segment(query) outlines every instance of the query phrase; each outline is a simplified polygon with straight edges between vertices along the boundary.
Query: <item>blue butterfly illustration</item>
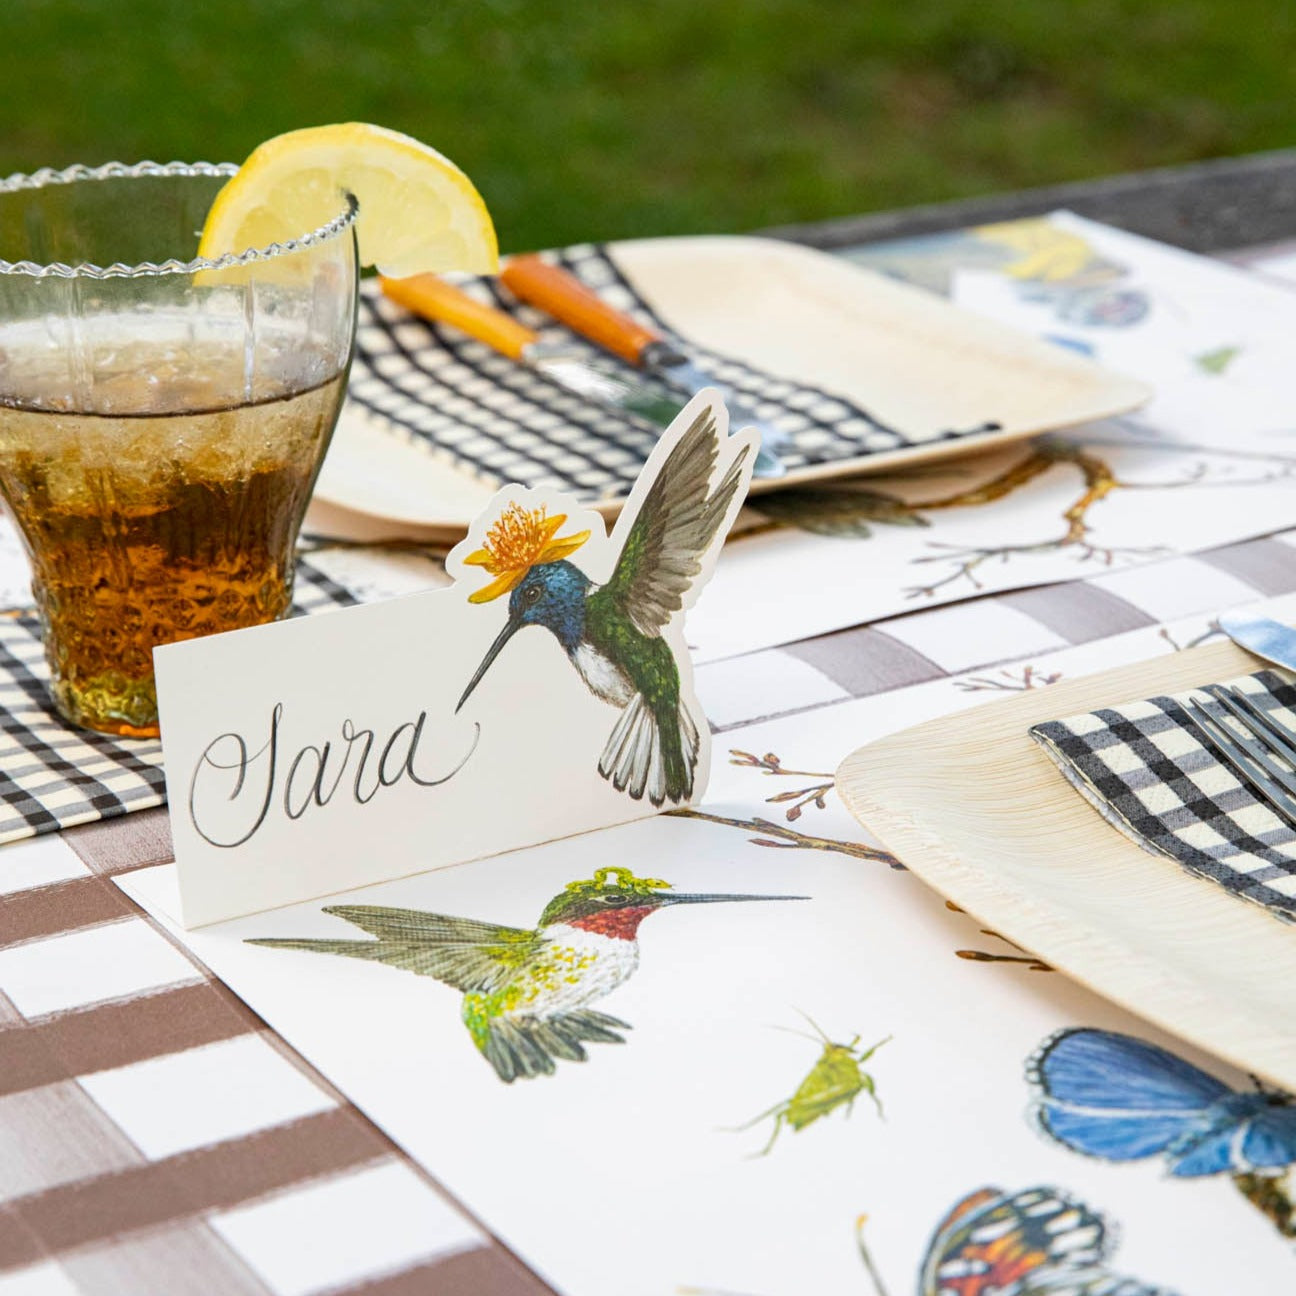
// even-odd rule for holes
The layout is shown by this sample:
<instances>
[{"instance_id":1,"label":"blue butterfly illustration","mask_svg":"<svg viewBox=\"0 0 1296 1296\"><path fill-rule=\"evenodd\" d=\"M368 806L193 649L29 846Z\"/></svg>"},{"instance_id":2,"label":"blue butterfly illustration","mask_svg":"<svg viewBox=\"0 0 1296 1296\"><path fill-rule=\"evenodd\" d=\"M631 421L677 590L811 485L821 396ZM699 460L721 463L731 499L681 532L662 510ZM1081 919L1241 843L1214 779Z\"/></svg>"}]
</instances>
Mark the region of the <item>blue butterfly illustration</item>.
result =
<instances>
[{"instance_id":1,"label":"blue butterfly illustration","mask_svg":"<svg viewBox=\"0 0 1296 1296\"><path fill-rule=\"evenodd\" d=\"M1050 1036L1027 1063L1027 1079L1033 1090L1031 1115L1044 1134L1074 1151L1115 1163L1164 1156L1171 1176L1187 1178L1226 1173L1279 1174L1296 1160L1296 1110L1291 1095L1263 1088L1241 1093L1162 1047L1125 1035L1092 1028L1071 1028Z\"/></svg>"}]
</instances>

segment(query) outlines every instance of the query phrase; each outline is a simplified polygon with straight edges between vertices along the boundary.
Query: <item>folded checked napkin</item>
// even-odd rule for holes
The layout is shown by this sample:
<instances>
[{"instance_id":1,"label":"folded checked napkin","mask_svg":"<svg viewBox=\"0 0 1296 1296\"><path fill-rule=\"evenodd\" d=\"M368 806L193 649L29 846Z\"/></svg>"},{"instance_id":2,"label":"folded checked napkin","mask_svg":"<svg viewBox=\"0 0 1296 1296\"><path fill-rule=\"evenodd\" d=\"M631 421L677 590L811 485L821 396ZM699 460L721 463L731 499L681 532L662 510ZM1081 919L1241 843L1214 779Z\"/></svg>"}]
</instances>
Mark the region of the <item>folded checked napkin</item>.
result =
<instances>
[{"instance_id":1,"label":"folded checked napkin","mask_svg":"<svg viewBox=\"0 0 1296 1296\"><path fill-rule=\"evenodd\" d=\"M1221 705L1194 688L1179 694L1141 700L1036 725L1029 731L1066 777L1105 819L1144 848L1171 858L1195 875L1211 879L1233 894L1259 904L1284 921L1296 921L1296 831L1260 798L1207 746L1185 712L1184 701L1191 697L1234 732L1239 732ZM1296 731L1296 683L1285 672L1266 670L1224 682L1244 693L1278 723Z\"/></svg>"}]
</instances>

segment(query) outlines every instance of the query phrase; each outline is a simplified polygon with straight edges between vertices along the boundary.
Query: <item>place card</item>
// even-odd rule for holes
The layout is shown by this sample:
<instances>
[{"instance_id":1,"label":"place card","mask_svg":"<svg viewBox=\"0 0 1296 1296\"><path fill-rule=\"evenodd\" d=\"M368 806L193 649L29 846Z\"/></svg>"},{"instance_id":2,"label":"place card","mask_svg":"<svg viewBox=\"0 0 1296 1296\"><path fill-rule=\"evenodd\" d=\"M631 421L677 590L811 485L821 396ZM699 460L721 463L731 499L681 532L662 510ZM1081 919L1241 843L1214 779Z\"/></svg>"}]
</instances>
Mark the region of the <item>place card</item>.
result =
<instances>
[{"instance_id":1,"label":"place card","mask_svg":"<svg viewBox=\"0 0 1296 1296\"><path fill-rule=\"evenodd\" d=\"M716 392L696 396L662 435L609 535L602 517L556 492L512 486L501 489L446 560L451 586L365 606L168 645L154 651L163 747L183 922L200 925L609 826L696 801L703 794L709 763L709 730L694 691L682 615L704 587L748 487L759 435L751 429L728 436L727 413Z\"/></svg>"}]
</instances>

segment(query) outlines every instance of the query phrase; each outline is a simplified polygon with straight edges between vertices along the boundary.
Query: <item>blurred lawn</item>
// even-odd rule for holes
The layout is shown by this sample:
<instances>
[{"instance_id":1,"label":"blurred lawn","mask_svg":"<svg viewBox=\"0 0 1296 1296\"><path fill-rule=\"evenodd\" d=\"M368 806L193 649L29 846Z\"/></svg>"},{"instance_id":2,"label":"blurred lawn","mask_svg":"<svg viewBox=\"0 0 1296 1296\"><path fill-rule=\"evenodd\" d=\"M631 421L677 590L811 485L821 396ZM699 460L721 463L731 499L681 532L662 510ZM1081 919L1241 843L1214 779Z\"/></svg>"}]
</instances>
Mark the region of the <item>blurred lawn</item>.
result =
<instances>
[{"instance_id":1,"label":"blurred lawn","mask_svg":"<svg viewBox=\"0 0 1296 1296\"><path fill-rule=\"evenodd\" d=\"M493 212L506 250L639 234L741 230L1296 144L1296 6L1285 0L854 0L813 3L774 0L414 0L225 0L207 5L166 0L7 0L0 91L0 172L114 159L241 159L262 138L296 126L360 118L407 131L448 152L475 179Z\"/></svg>"}]
</instances>

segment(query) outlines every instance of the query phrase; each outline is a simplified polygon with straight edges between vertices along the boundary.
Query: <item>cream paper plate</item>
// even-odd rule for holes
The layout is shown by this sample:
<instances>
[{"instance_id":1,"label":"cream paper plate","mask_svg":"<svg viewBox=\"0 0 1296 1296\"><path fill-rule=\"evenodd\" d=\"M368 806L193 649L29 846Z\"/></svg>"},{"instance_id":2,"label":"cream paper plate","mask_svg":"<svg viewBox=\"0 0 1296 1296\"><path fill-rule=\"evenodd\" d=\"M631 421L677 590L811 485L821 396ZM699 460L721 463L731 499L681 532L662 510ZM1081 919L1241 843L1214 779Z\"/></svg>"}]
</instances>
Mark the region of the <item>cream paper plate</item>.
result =
<instances>
[{"instance_id":1,"label":"cream paper plate","mask_svg":"<svg viewBox=\"0 0 1296 1296\"><path fill-rule=\"evenodd\" d=\"M942 429L998 423L998 429L794 469L776 481L755 481L756 491L863 472L903 469L915 464L972 453L1041 433L1127 412L1147 402L1149 387L1066 350L953 306L942 299L825 253L773 239L714 236L641 240L612 244L606 251L640 296L684 338L769 374L849 398L896 427L927 435ZM359 513L460 534L496 489L438 456L434 446L412 443L383 420L348 402L316 487L316 497ZM619 499L595 506L614 516Z\"/></svg>"},{"instance_id":2,"label":"cream paper plate","mask_svg":"<svg viewBox=\"0 0 1296 1296\"><path fill-rule=\"evenodd\" d=\"M849 810L924 880L977 919L1098 993L1273 1084L1296 1091L1296 927L1141 848L1106 823L1070 786L1026 731L1036 723L1127 701L1202 685L1261 668L1256 659L1230 644L1213 644L1060 684L915 727L870 744L845 759L836 784Z\"/></svg>"}]
</instances>

